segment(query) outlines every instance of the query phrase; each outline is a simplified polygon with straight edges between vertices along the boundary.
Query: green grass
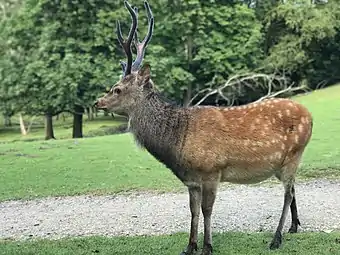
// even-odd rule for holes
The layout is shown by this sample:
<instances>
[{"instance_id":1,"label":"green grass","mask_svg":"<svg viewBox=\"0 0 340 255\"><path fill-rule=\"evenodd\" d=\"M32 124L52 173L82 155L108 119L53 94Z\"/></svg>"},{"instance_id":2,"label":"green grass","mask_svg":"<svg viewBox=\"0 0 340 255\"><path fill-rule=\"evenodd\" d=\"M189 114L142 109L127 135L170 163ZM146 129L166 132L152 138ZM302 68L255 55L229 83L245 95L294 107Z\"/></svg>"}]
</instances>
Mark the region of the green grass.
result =
<instances>
[{"instance_id":1,"label":"green grass","mask_svg":"<svg viewBox=\"0 0 340 255\"><path fill-rule=\"evenodd\" d=\"M113 135L84 139L31 142L19 142L4 144L0 144L1 163L0 168L0 200L22 198L30 198L42 196L63 195L72 195L84 193L90 193L101 194L132 190L140 190L153 189L167 191L181 184L172 175L169 170L163 168L152 156L136 147L130 134Z\"/></svg>"},{"instance_id":2,"label":"green grass","mask_svg":"<svg viewBox=\"0 0 340 255\"><path fill-rule=\"evenodd\" d=\"M55 241L43 240L22 242L0 241L0 255L21 255L25 254L44 255L78 255L93 254L136 255L154 254L169 255L179 254L185 247L187 243L188 234L179 233L174 235L139 237L116 237L112 238L102 237L68 238ZM317 255L340 254L340 233L333 233L329 234L323 233L312 233L288 234L284 235L283 246L278 250L274 251L270 251L268 247L272 237L271 233L250 234L244 233L224 233L213 235L214 251L214 255L263 255L268 254L273 255L280 254ZM202 240L200 240L200 245L202 244Z\"/></svg>"},{"instance_id":3,"label":"green grass","mask_svg":"<svg viewBox=\"0 0 340 255\"><path fill-rule=\"evenodd\" d=\"M295 97L294 99L308 107L308 109L312 112L314 124L312 137L304 155L303 161L299 170L299 175L305 177L331 177L333 176L340 177L340 98L340 85L338 85L315 91L307 95Z\"/></svg>"},{"instance_id":4,"label":"green grass","mask_svg":"<svg viewBox=\"0 0 340 255\"><path fill-rule=\"evenodd\" d=\"M159 163L150 155L137 147L130 134L123 134L80 139L70 139L51 141L45 141L41 140L32 142L6 142L0 143L0 201L11 199L28 199L47 196L85 194L110 194L119 192L136 190L141 191L149 190L166 191L185 190L183 186L171 172ZM340 176L340 86L335 86L295 98L310 109L314 117L314 130L312 139L306 150L298 174L298 178L336 178Z\"/></svg>"}]
</instances>

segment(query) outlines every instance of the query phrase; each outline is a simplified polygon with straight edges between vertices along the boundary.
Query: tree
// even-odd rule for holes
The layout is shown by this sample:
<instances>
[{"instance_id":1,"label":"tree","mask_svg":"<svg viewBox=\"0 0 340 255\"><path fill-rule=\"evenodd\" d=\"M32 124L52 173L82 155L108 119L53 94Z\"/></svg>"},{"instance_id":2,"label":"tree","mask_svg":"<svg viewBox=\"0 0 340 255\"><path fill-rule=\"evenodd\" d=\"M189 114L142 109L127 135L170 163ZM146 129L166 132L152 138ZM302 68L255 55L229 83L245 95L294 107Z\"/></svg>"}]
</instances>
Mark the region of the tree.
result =
<instances>
[{"instance_id":1,"label":"tree","mask_svg":"<svg viewBox=\"0 0 340 255\"><path fill-rule=\"evenodd\" d=\"M195 97L193 104L202 100L204 95L195 96L198 92L211 89L216 90L233 77L253 73L268 75L279 72L297 85L306 84L313 88L334 83L340 79L338 72L340 48L339 23L340 17L339 0L332 0L324 5L307 2L269 0L246 2L232 0L226 1L215 0L211 1L195 0L188 1L168 0L149 0L155 17L155 28L151 43L147 48L146 61L151 64L153 79L165 95L184 105L189 105L191 98ZM0 50L0 111L8 116L18 112L34 115L44 115L46 119L46 139L54 137L52 117L62 112L70 112L74 116L73 137L82 137L82 117L85 109L89 109L99 94L107 90L119 79L121 72L119 61L125 58L115 33L117 20L121 21L123 34L129 33L130 17L123 4L118 2L93 0L71 1L26 0L21 8L15 8L10 17L6 14L0 29L1 39L4 46ZM237 104L243 104L266 95L267 91L257 82L248 80L241 90L234 91L228 87L229 92L233 94ZM147 19L142 2L137 2L139 21L138 32L141 38L147 32ZM204 99L203 104L227 104L226 96L216 93Z\"/></svg>"},{"instance_id":2,"label":"tree","mask_svg":"<svg viewBox=\"0 0 340 255\"><path fill-rule=\"evenodd\" d=\"M164 3L157 4L153 3L152 7L156 6L157 12L154 37L148 51L148 58L152 65L156 81L163 92L185 105L189 103L191 97L198 91L212 85L219 85L225 82L229 76L242 71L248 71L255 67L262 59L260 24L256 19L254 10L241 3L222 1L203 1L195 0L190 2L174 1L168 1L168 9L161 8Z\"/></svg>"},{"instance_id":3,"label":"tree","mask_svg":"<svg viewBox=\"0 0 340 255\"><path fill-rule=\"evenodd\" d=\"M339 59L335 57L339 54L339 31L340 25L339 21L340 15L340 10L338 1L331 1L324 5L316 5L308 2L298 5L294 1L278 5L270 11L266 19L266 25L267 39L271 44L267 45L268 51L268 56L263 64L267 70L273 70L278 69L290 71L292 79L296 82L302 82L305 80L313 89L321 82L325 82L330 85L340 80L336 70L339 63ZM270 32L275 30L275 33Z\"/></svg>"},{"instance_id":4,"label":"tree","mask_svg":"<svg viewBox=\"0 0 340 255\"><path fill-rule=\"evenodd\" d=\"M97 17L102 9L111 10L115 6L102 1L72 2L63 1L59 2L28 0L16 18L11 24L10 38L12 48L23 53L25 68L20 78L20 82L15 85L20 92L20 96L26 98L22 102L22 109L29 114L42 114L46 116L46 139L54 138L52 123L52 117L63 111L71 111L74 115L73 137L82 137L82 116L84 107L91 105L101 89L105 88L108 83L108 77L112 77L112 63L108 63L112 58L112 50L103 38L95 34L98 28Z\"/></svg>"},{"instance_id":5,"label":"tree","mask_svg":"<svg viewBox=\"0 0 340 255\"><path fill-rule=\"evenodd\" d=\"M9 88L12 83L17 79L17 75L12 71L17 70L18 65L16 56L15 52L6 47L10 42L7 41L7 27L11 18L16 14L22 3L22 0L3 0L0 4L0 43L2 46L0 49L0 55L2 56L0 59L0 111L4 118L4 126L11 126L11 117L15 114L16 108L14 102L9 95Z\"/></svg>"}]
</instances>

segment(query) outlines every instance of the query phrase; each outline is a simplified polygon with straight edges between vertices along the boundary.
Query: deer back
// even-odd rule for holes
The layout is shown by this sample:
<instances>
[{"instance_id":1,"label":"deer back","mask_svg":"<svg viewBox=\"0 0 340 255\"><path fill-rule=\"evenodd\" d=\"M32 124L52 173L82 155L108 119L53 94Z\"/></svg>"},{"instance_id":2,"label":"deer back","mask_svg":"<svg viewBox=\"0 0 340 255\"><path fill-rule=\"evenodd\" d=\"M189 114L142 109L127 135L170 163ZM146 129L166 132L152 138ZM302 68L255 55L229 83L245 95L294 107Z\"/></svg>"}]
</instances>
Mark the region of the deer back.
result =
<instances>
[{"instance_id":1,"label":"deer back","mask_svg":"<svg viewBox=\"0 0 340 255\"><path fill-rule=\"evenodd\" d=\"M281 166L285 160L304 150L311 136L312 130L312 116L304 106L289 99L271 99L236 107L197 107L191 109L190 119L185 144L183 149L184 156L188 161L189 166L205 171L213 171L231 165L235 165L241 168L257 167L268 167L273 168Z\"/></svg>"}]
</instances>

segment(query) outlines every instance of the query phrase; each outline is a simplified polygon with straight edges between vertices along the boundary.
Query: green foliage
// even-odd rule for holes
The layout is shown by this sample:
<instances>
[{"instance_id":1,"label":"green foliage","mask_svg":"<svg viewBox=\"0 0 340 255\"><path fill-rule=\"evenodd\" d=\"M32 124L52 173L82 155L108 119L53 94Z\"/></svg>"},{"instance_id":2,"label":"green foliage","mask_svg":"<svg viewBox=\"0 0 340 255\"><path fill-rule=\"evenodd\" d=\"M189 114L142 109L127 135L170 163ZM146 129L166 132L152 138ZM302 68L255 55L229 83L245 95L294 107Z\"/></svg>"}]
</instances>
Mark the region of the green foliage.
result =
<instances>
[{"instance_id":1,"label":"green foliage","mask_svg":"<svg viewBox=\"0 0 340 255\"><path fill-rule=\"evenodd\" d=\"M2 85L6 90L7 97L11 97L8 87L15 95L17 108L32 114L53 114L67 110L72 111L74 105L89 106L99 94L114 83L118 79L121 72L118 60L123 58L122 51L116 39L115 28L115 20L121 20L123 33L128 34L130 17L123 4L110 1L91 1L79 2L36 0L26 0L24 6L16 16L9 21L9 28L6 35L10 40L9 48L15 51L18 58L12 65L16 64L15 80L12 79ZM178 101L183 101L187 90L197 84L201 89L213 80L220 83L224 81L228 76L241 70L249 70L257 66L261 59L261 49L259 45L261 39L260 24L256 22L254 11L241 4L212 3L208 4L203 1L180 2L179 1L150 1L156 19L155 30L152 43L147 50L147 62L151 62L154 79L162 91ZM146 31L146 16L142 3L136 3L139 8L139 32L142 37ZM11 76L11 70L5 69L6 65L1 65L5 76ZM168 9L163 8L168 3ZM216 75L220 79L213 79Z\"/></svg>"},{"instance_id":2,"label":"green foliage","mask_svg":"<svg viewBox=\"0 0 340 255\"><path fill-rule=\"evenodd\" d=\"M89 1L84 4L64 1L43 1L27 0L24 6L16 17L9 22L10 28L7 33L11 43L9 47L14 50L17 55L23 56L18 62L24 67L22 72L16 73L17 80L12 80L5 87L11 88L14 94L22 99L19 103L21 109L30 114L42 114L49 113L53 115L66 110L72 111L74 104L85 106L92 105L99 92L105 88L112 76L112 65L108 62L112 60L112 53L108 46L99 42L105 43L95 33L97 14L101 9L112 9L115 5L100 1ZM6 74L10 73L3 69Z\"/></svg>"},{"instance_id":3,"label":"green foliage","mask_svg":"<svg viewBox=\"0 0 340 255\"><path fill-rule=\"evenodd\" d=\"M307 2L303 3L298 6L293 2L289 2L285 4L278 5L270 10L265 18L267 41L272 42L267 46L269 49L269 54L265 61L264 65L270 70L277 69L285 70L291 73L297 83L305 78L313 89L318 83L324 81L328 84L338 81L340 77L335 71L335 66L339 64L339 60L335 56L339 54L340 9L338 1L334 0L322 6L313 5Z\"/></svg>"},{"instance_id":4,"label":"green foliage","mask_svg":"<svg viewBox=\"0 0 340 255\"><path fill-rule=\"evenodd\" d=\"M221 85L229 76L241 71L249 71L259 64L262 58L260 25L256 20L253 10L242 4L208 4L204 1L172 2L164 16L160 12L159 17L165 17L160 21L156 20L156 26L155 35L152 42L157 47L150 47L150 61L155 68L156 80L163 91L180 101L185 100L184 92L190 90L201 89L209 85Z\"/></svg>"},{"instance_id":5,"label":"green foliage","mask_svg":"<svg viewBox=\"0 0 340 255\"><path fill-rule=\"evenodd\" d=\"M8 46L11 42L8 35L8 28L10 24L10 21L20 8L22 0L4 0L1 5L0 12L1 17L0 24L0 45L3 45L0 48L0 112L5 116L9 117L13 116L17 108L11 96L10 86L19 82L19 78L18 74L23 66L20 62L21 59L19 55L15 54Z\"/></svg>"},{"instance_id":6,"label":"green foliage","mask_svg":"<svg viewBox=\"0 0 340 255\"><path fill-rule=\"evenodd\" d=\"M155 19L155 29L151 43L147 48L145 62L151 63L153 79L163 93L179 103L187 104L190 99L199 90L222 85L230 76L241 73L258 71L271 72L278 70L284 71L296 84L305 81L314 89L320 83L326 85L340 81L340 76L338 71L340 48L340 5L338 0L331 0L326 4L313 4L309 1L284 1L268 0L252 2L246 1L204 1L150 0ZM84 1L6 0L7 11L1 20L0 39L3 46L0 50L0 111L9 117L19 111L32 114L56 114L62 111L73 111L76 104L88 108L98 96L115 83L119 79L121 72L119 61L126 58L116 38L116 21L121 20L123 35L128 35L131 19L122 1L110 1L88 0ZM139 26L138 31L141 39L148 29L146 14L142 1L130 2L139 8ZM263 95L263 90L244 92L255 96L244 97L236 95L243 102ZM216 98L209 97L206 103L214 103Z\"/></svg>"}]
</instances>

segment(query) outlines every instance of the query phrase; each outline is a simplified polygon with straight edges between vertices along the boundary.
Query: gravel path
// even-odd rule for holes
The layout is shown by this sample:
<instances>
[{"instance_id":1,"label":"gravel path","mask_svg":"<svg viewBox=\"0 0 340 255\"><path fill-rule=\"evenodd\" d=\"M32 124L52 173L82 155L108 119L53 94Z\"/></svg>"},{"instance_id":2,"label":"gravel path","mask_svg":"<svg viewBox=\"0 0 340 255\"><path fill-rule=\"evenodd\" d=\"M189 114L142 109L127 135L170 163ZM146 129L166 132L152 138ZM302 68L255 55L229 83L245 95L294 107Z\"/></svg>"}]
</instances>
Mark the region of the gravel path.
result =
<instances>
[{"instance_id":1,"label":"gravel path","mask_svg":"<svg viewBox=\"0 0 340 255\"><path fill-rule=\"evenodd\" d=\"M120 235L163 234L189 230L190 222L190 216L187 193L181 194L141 194L110 196L84 196L40 199L31 201L8 201L0 203L0 239L52 238L53 239L67 236L92 235L105 235L109 236ZM220 190L214 207L212 227L214 231L251 231L274 230L279 219L283 202L283 189L282 185L264 186L248 186L235 185ZM298 209L302 225L300 230L326 231L340 229L340 181L333 181L318 180L310 182L297 184L296 188ZM290 224L290 214L286 224L286 230ZM200 221L200 232L202 229L202 215Z\"/></svg>"}]
</instances>

